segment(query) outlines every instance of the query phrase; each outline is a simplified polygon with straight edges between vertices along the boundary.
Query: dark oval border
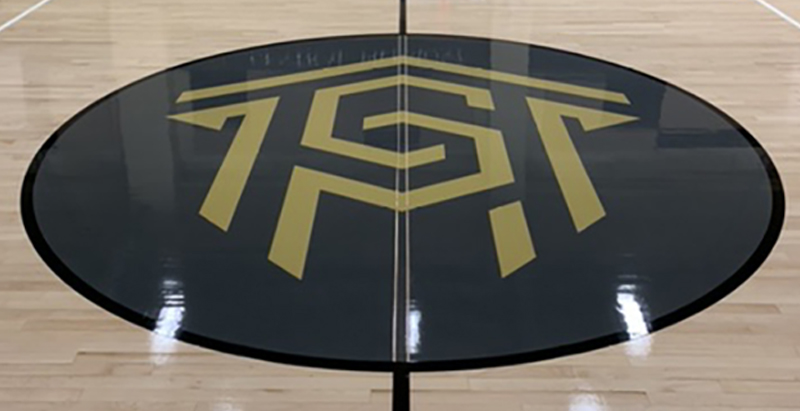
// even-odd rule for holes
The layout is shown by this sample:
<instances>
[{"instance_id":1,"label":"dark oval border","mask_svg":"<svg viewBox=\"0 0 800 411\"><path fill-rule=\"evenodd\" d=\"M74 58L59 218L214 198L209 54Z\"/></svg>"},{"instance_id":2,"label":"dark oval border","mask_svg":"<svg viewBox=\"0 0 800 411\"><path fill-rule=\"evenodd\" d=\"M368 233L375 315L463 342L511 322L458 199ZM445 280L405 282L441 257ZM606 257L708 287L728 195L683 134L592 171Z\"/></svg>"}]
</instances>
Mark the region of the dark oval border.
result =
<instances>
[{"instance_id":1,"label":"dark oval border","mask_svg":"<svg viewBox=\"0 0 800 411\"><path fill-rule=\"evenodd\" d=\"M628 333L620 332L577 343L532 352L462 360L446 360L414 363L373 361L342 360L281 353L222 341L186 331L179 331L175 339L212 350L250 358L292 365L341 370L387 372L418 372L451 371L504 366L535 362L592 351L631 340ZM703 297L677 310L650 322L651 334L684 320L704 310L727 296L749 279L767 258L779 238L785 217L785 195L779 174L769 155L752 134L727 114L696 95L672 84L640 71L615 63L578 53L547 46L533 45L515 41L454 35L414 33L410 36L501 42L518 46L539 48L595 61L624 70L677 90L702 104L718 115L744 136L759 156L771 182L772 192L772 213L767 230L756 250L733 275ZM83 109L61 126L47 139L34 156L24 178L21 194L21 214L24 227L33 246L47 266L68 286L99 307L127 321L151 331L155 329L156 319L143 315L120 304L94 289L72 272L56 255L46 242L36 220L33 210L33 188L40 165L55 142L72 124L93 108L121 92L155 76L193 64L234 54L271 46L297 45L325 40L344 40L360 38L398 37L398 34L360 34L285 41L230 51L205 57L162 70L135 81L106 95Z\"/></svg>"}]
</instances>

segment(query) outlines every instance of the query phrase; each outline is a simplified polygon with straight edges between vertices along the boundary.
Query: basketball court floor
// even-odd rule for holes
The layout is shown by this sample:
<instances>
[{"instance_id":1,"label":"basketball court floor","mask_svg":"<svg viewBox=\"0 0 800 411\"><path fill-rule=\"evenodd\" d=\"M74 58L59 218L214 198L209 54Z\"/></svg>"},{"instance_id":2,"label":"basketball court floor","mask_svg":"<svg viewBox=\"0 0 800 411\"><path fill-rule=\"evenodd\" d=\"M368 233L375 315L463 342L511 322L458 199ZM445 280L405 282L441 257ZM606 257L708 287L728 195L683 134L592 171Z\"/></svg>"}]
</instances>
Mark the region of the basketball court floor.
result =
<instances>
[{"instance_id":1,"label":"basketball court floor","mask_svg":"<svg viewBox=\"0 0 800 411\"><path fill-rule=\"evenodd\" d=\"M0 0L0 409L12 411L362 411L403 409L404 380L410 372L411 409L421 411L755 411L800 410L800 4L792 0L297 0Z\"/></svg>"}]
</instances>

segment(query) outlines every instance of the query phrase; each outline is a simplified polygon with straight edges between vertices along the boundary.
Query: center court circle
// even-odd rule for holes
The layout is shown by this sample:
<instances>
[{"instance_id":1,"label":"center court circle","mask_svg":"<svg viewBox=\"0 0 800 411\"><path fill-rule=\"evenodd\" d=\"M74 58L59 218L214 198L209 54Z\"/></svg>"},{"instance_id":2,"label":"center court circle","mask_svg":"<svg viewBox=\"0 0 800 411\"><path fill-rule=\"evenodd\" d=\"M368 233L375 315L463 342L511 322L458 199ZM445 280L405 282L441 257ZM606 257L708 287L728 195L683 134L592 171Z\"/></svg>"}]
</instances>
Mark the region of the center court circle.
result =
<instances>
[{"instance_id":1,"label":"center court circle","mask_svg":"<svg viewBox=\"0 0 800 411\"><path fill-rule=\"evenodd\" d=\"M626 67L560 50L498 40L436 35L372 35L316 39L257 47L198 60L146 77L99 100L62 125L38 152L23 183L22 210L26 231L43 260L65 283L102 308L159 334L215 350L277 362L354 370L454 370L536 361L592 350L649 334L696 314L732 292L760 267L778 238L784 217L784 196L776 168L754 137L727 115L687 91Z\"/></svg>"}]
</instances>

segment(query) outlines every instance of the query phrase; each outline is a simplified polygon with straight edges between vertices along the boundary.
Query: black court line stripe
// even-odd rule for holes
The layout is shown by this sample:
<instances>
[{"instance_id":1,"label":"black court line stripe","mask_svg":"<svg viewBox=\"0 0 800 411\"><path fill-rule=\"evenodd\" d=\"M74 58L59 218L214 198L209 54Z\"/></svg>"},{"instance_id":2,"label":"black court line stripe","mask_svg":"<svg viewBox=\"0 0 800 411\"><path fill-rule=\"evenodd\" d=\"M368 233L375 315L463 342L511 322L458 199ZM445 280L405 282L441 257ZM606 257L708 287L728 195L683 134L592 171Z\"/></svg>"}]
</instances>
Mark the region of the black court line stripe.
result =
<instances>
[{"instance_id":1,"label":"black court line stripe","mask_svg":"<svg viewBox=\"0 0 800 411\"><path fill-rule=\"evenodd\" d=\"M399 35L403 36L408 34L407 31L407 0L400 0L399 26Z\"/></svg>"}]
</instances>

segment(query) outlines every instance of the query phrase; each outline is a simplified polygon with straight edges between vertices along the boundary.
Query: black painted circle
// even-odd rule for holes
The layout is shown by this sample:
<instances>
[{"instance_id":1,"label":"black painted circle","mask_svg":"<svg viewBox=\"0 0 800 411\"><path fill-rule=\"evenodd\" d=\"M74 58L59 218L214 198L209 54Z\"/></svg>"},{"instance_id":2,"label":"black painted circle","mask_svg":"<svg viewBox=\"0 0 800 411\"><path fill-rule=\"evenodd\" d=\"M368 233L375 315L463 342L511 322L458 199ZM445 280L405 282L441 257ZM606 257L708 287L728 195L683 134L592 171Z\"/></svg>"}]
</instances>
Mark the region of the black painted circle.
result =
<instances>
[{"instance_id":1,"label":"black painted circle","mask_svg":"<svg viewBox=\"0 0 800 411\"><path fill-rule=\"evenodd\" d=\"M361 370L452 370L536 361L600 348L669 326L717 302L751 276L771 251L784 221L784 196L776 169L757 141L731 118L688 92L631 69L572 53L511 42L451 36L409 35L407 55L423 59L623 93L631 104L604 102L550 91L414 67L408 69L411 75L491 90L495 108L491 113L466 106L460 97L413 87L408 90L408 110L501 130L516 183L412 211L409 224L410 286L408 328L395 321L395 212L324 192L320 198L302 282L269 261L268 255L292 169L297 165L392 189L398 177L394 169L299 146L314 90L397 74L393 67L187 103L176 103L182 92L397 56L397 36L379 35L309 40L248 49L199 60L152 75L107 96L76 115L46 142L34 159L24 183L21 208L26 229L40 256L67 284L98 305L131 322L193 344L250 357L302 365ZM197 214L242 121L234 116L218 131L169 120L168 115L277 96L281 98L227 233ZM636 117L636 121L587 132L575 118L563 119L570 137L607 215L580 233L576 230L536 126L524 98L530 97ZM408 176L412 190L479 172L473 141L409 126L410 150L444 143L447 160L413 169ZM397 110L399 88L386 88L341 99L335 132L362 144L397 150L397 126L361 132L363 117ZM521 200L537 258L506 278L500 278L488 210ZM395 340L409 341L408 359L395 357Z\"/></svg>"}]
</instances>

